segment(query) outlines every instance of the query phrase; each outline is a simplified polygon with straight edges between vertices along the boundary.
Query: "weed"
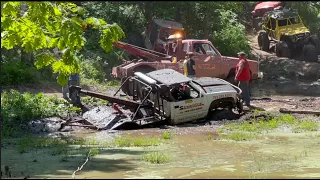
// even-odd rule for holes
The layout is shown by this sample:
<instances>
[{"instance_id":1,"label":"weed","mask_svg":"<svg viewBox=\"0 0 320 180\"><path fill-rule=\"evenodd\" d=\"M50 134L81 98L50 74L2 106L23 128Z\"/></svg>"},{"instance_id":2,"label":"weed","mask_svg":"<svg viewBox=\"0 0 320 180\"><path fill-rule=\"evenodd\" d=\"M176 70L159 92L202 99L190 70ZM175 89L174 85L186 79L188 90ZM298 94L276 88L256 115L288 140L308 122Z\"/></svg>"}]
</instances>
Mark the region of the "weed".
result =
<instances>
[{"instance_id":1,"label":"weed","mask_svg":"<svg viewBox=\"0 0 320 180\"><path fill-rule=\"evenodd\" d=\"M170 157L167 155L160 152L151 152L153 153L146 154L142 156L142 159L147 162L149 162L153 164L159 164L168 163L170 161Z\"/></svg>"},{"instance_id":2,"label":"weed","mask_svg":"<svg viewBox=\"0 0 320 180\"><path fill-rule=\"evenodd\" d=\"M237 123L230 123L223 128L229 131L244 131L256 133L261 133L261 132L275 129L280 126L285 124L289 125L293 125L298 129L307 130L312 131L310 130L315 130L319 127L318 126L315 122L306 121L308 122L299 122L295 117L291 115L285 114L286 115L282 115L274 117L269 120L254 120L251 122ZM256 113L258 112L253 112Z\"/></svg>"},{"instance_id":3,"label":"weed","mask_svg":"<svg viewBox=\"0 0 320 180\"><path fill-rule=\"evenodd\" d=\"M160 139L155 137L153 138L139 138L123 137L119 137L114 140L112 144L115 146L120 147L142 147L151 146L155 146L159 145L161 141Z\"/></svg>"},{"instance_id":4,"label":"weed","mask_svg":"<svg viewBox=\"0 0 320 180\"><path fill-rule=\"evenodd\" d=\"M170 131L164 131L162 135L162 138L166 140L174 138L173 137L173 133Z\"/></svg>"},{"instance_id":5,"label":"weed","mask_svg":"<svg viewBox=\"0 0 320 180\"><path fill-rule=\"evenodd\" d=\"M1 95L1 117L3 124L3 128L1 134L3 138L9 137L16 136L24 134L24 133L27 128L21 128L26 127L30 120L60 115L69 111L72 112L79 110L68 104L65 100L59 99L55 96L56 97L46 97L43 93L39 93L35 95L28 93L24 93L22 94L14 90L4 91ZM19 134L18 132L24 132Z\"/></svg>"},{"instance_id":6,"label":"weed","mask_svg":"<svg viewBox=\"0 0 320 180\"><path fill-rule=\"evenodd\" d=\"M99 154L100 152L101 151L97 148L92 148L90 151L90 156L95 156Z\"/></svg>"},{"instance_id":7,"label":"weed","mask_svg":"<svg viewBox=\"0 0 320 180\"><path fill-rule=\"evenodd\" d=\"M226 135L224 138L237 141L242 141L254 139L256 137L251 133L249 133L241 131L234 131L236 132L232 132Z\"/></svg>"},{"instance_id":8,"label":"weed","mask_svg":"<svg viewBox=\"0 0 320 180\"><path fill-rule=\"evenodd\" d=\"M318 122L314 121L302 121L302 122L295 124L293 128L293 132L298 132L313 131L317 131L319 129L319 125Z\"/></svg>"},{"instance_id":9,"label":"weed","mask_svg":"<svg viewBox=\"0 0 320 180\"><path fill-rule=\"evenodd\" d=\"M207 139L210 140L214 139L213 138L212 134L208 134L208 135Z\"/></svg>"},{"instance_id":10,"label":"weed","mask_svg":"<svg viewBox=\"0 0 320 180\"><path fill-rule=\"evenodd\" d=\"M224 129L222 128L218 128L218 130L217 130L219 134L224 133Z\"/></svg>"}]
</instances>

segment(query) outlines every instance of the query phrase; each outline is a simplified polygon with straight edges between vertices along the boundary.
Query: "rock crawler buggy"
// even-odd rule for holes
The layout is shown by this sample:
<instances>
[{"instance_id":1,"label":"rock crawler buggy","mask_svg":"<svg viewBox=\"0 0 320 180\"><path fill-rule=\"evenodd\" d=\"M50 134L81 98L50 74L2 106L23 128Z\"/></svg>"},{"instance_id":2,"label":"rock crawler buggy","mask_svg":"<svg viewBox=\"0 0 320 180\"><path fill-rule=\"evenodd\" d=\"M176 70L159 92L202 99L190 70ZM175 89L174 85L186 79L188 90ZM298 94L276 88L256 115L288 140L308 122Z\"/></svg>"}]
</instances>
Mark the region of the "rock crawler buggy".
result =
<instances>
[{"instance_id":1,"label":"rock crawler buggy","mask_svg":"<svg viewBox=\"0 0 320 180\"><path fill-rule=\"evenodd\" d=\"M270 42L275 42L275 52L278 57L286 57L291 58L296 57L302 55L302 59L305 61L314 62L318 61L318 54L320 54L320 42L319 37L315 35L311 35L309 30L303 23L299 15L289 10L276 10L268 12L264 15L262 29L258 34L258 43L260 48L264 51L268 51L270 47Z\"/></svg>"}]
</instances>

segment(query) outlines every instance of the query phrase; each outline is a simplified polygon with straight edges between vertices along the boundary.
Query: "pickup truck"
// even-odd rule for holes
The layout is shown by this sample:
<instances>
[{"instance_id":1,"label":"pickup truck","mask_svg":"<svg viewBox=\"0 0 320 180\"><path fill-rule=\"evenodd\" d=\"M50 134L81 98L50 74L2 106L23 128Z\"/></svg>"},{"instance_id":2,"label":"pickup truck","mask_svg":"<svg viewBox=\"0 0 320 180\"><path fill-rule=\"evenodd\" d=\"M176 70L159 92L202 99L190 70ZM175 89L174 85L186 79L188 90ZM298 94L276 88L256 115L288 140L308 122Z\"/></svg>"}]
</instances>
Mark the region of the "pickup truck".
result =
<instances>
[{"instance_id":1,"label":"pickup truck","mask_svg":"<svg viewBox=\"0 0 320 180\"><path fill-rule=\"evenodd\" d=\"M135 53L145 57L148 55L149 60L144 60L142 59L138 60L128 61L112 69L112 74L115 78L123 80L137 72L147 73L155 70L162 69L173 69L183 74L183 59L188 52L192 52L196 54L194 57L195 65L196 77L214 77L226 80L232 84L235 76L235 68L238 61L238 57L230 57L221 55L220 53L209 40L185 39L186 40L174 41L173 46L167 45L170 47L174 47L174 53L171 57L169 51L166 56L166 54L159 58L160 53L152 51L131 45L120 42L114 45L125 50L130 49L130 53L134 53L135 47L138 52ZM259 71L259 62L254 60L248 60L250 67L252 80L260 79L263 77L263 73ZM150 58L153 53L157 53L157 60L153 60L156 58ZM172 59L178 57L176 62Z\"/></svg>"}]
</instances>

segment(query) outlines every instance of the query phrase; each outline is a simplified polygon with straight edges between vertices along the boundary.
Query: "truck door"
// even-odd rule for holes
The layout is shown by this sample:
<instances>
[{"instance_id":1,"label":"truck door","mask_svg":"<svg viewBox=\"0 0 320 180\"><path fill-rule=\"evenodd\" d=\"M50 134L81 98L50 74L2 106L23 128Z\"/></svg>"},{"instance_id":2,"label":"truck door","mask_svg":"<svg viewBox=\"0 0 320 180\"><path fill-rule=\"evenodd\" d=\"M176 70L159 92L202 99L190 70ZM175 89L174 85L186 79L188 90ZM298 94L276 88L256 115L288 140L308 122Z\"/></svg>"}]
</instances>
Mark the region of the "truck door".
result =
<instances>
[{"instance_id":1,"label":"truck door","mask_svg":"<svg viewBox=\"0 0 320 180\"><path fill-rule=\"evenodd\" d=\"M188 96L187 97L182 99L178 99L174 102L171 103L171 124L177 124L181 123L188 122L206 117L206 116L208 112L208 107L204 104L206 104L206 100L204 96L200 96L200 92L195 89L189 85L187 85L187 89L189 90Z\"/></svg>"},{"instance_id":2,"label":"truck door","mask_svg":"<svg viewBox=\"0 0 320 180\"><path fill-rule=\"evenodd\" d=\"M194 56L194 60L196 65L196 77L218 77L220 73L220 64L221 58L215 51L212 46L208 43L198 43L198 42L193 44L193 52L197 54Z\"/></svg>"}]
</instances>

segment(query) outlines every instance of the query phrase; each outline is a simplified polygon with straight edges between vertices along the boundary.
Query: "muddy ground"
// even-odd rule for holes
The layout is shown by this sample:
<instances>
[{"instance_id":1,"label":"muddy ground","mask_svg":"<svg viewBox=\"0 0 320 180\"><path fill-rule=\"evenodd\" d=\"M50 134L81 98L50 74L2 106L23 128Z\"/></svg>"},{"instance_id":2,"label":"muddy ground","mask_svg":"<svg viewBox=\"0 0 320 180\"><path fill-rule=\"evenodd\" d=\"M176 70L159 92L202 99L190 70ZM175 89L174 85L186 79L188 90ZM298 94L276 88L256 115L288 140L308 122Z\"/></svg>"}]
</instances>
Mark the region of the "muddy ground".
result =
<instances>
[{"instance_id":1,"label":"muddy ground","mask_svg":"<svg viewBox=\"0 0 320 180\"><path fill-rule=\"evenodd\" d=\"M165 132L172 132L172 137L162 141L157 146L135 147L103 147L94 157L90 158L81 171L76 174L76 178L189 178L320 178L320 129L316 128L309 132L294 132L287 127L280 127L268 132L255 134L253 139L237 141L220 137L228 134L220 132L220 128L224 127L229 123L242 120L226 121L208 121L196 123L189 123L177 126L164 126L128 131L97 131L76 127L66 127L63 132L58 132L59 124L59 118L49 118L43 127L47 132L41 132L41 136L58 137L64 136L73 137L92 138L99 142L108 142L120 137L162 138ZM275 57L272 53L260 52L253 41L254 53L261 55L261 70L265 75L263 80L252 83L252 104L263 109L268 112L277 112L281 107L293 110L307 110L320 111L320 63L312 63ZM5 165L10 168L11 177L20 178L26 177L37 178L71 178L74 171L85 162L88 151L86 147L80 148L78 155L68 157L52 153L50 148L36 148L30 151L22 153L19 151L20 146L16 139L3 141L1 149L1 164L2 178L6 178L5 171ZM48 95L56 95L61 98L61 90L59 86L43 86L38 87L33 86L7 87L5 89L13 88L23 92L43 92ZM144 161L142 157L151 152L161 153L169 159L167 163L154 164ZM115 92L117 88L107 87L85 87L85 89L110 94ZM320 126L320 116L305 116L297 119L312 119Z\"/></svg>"}]
</instances>

